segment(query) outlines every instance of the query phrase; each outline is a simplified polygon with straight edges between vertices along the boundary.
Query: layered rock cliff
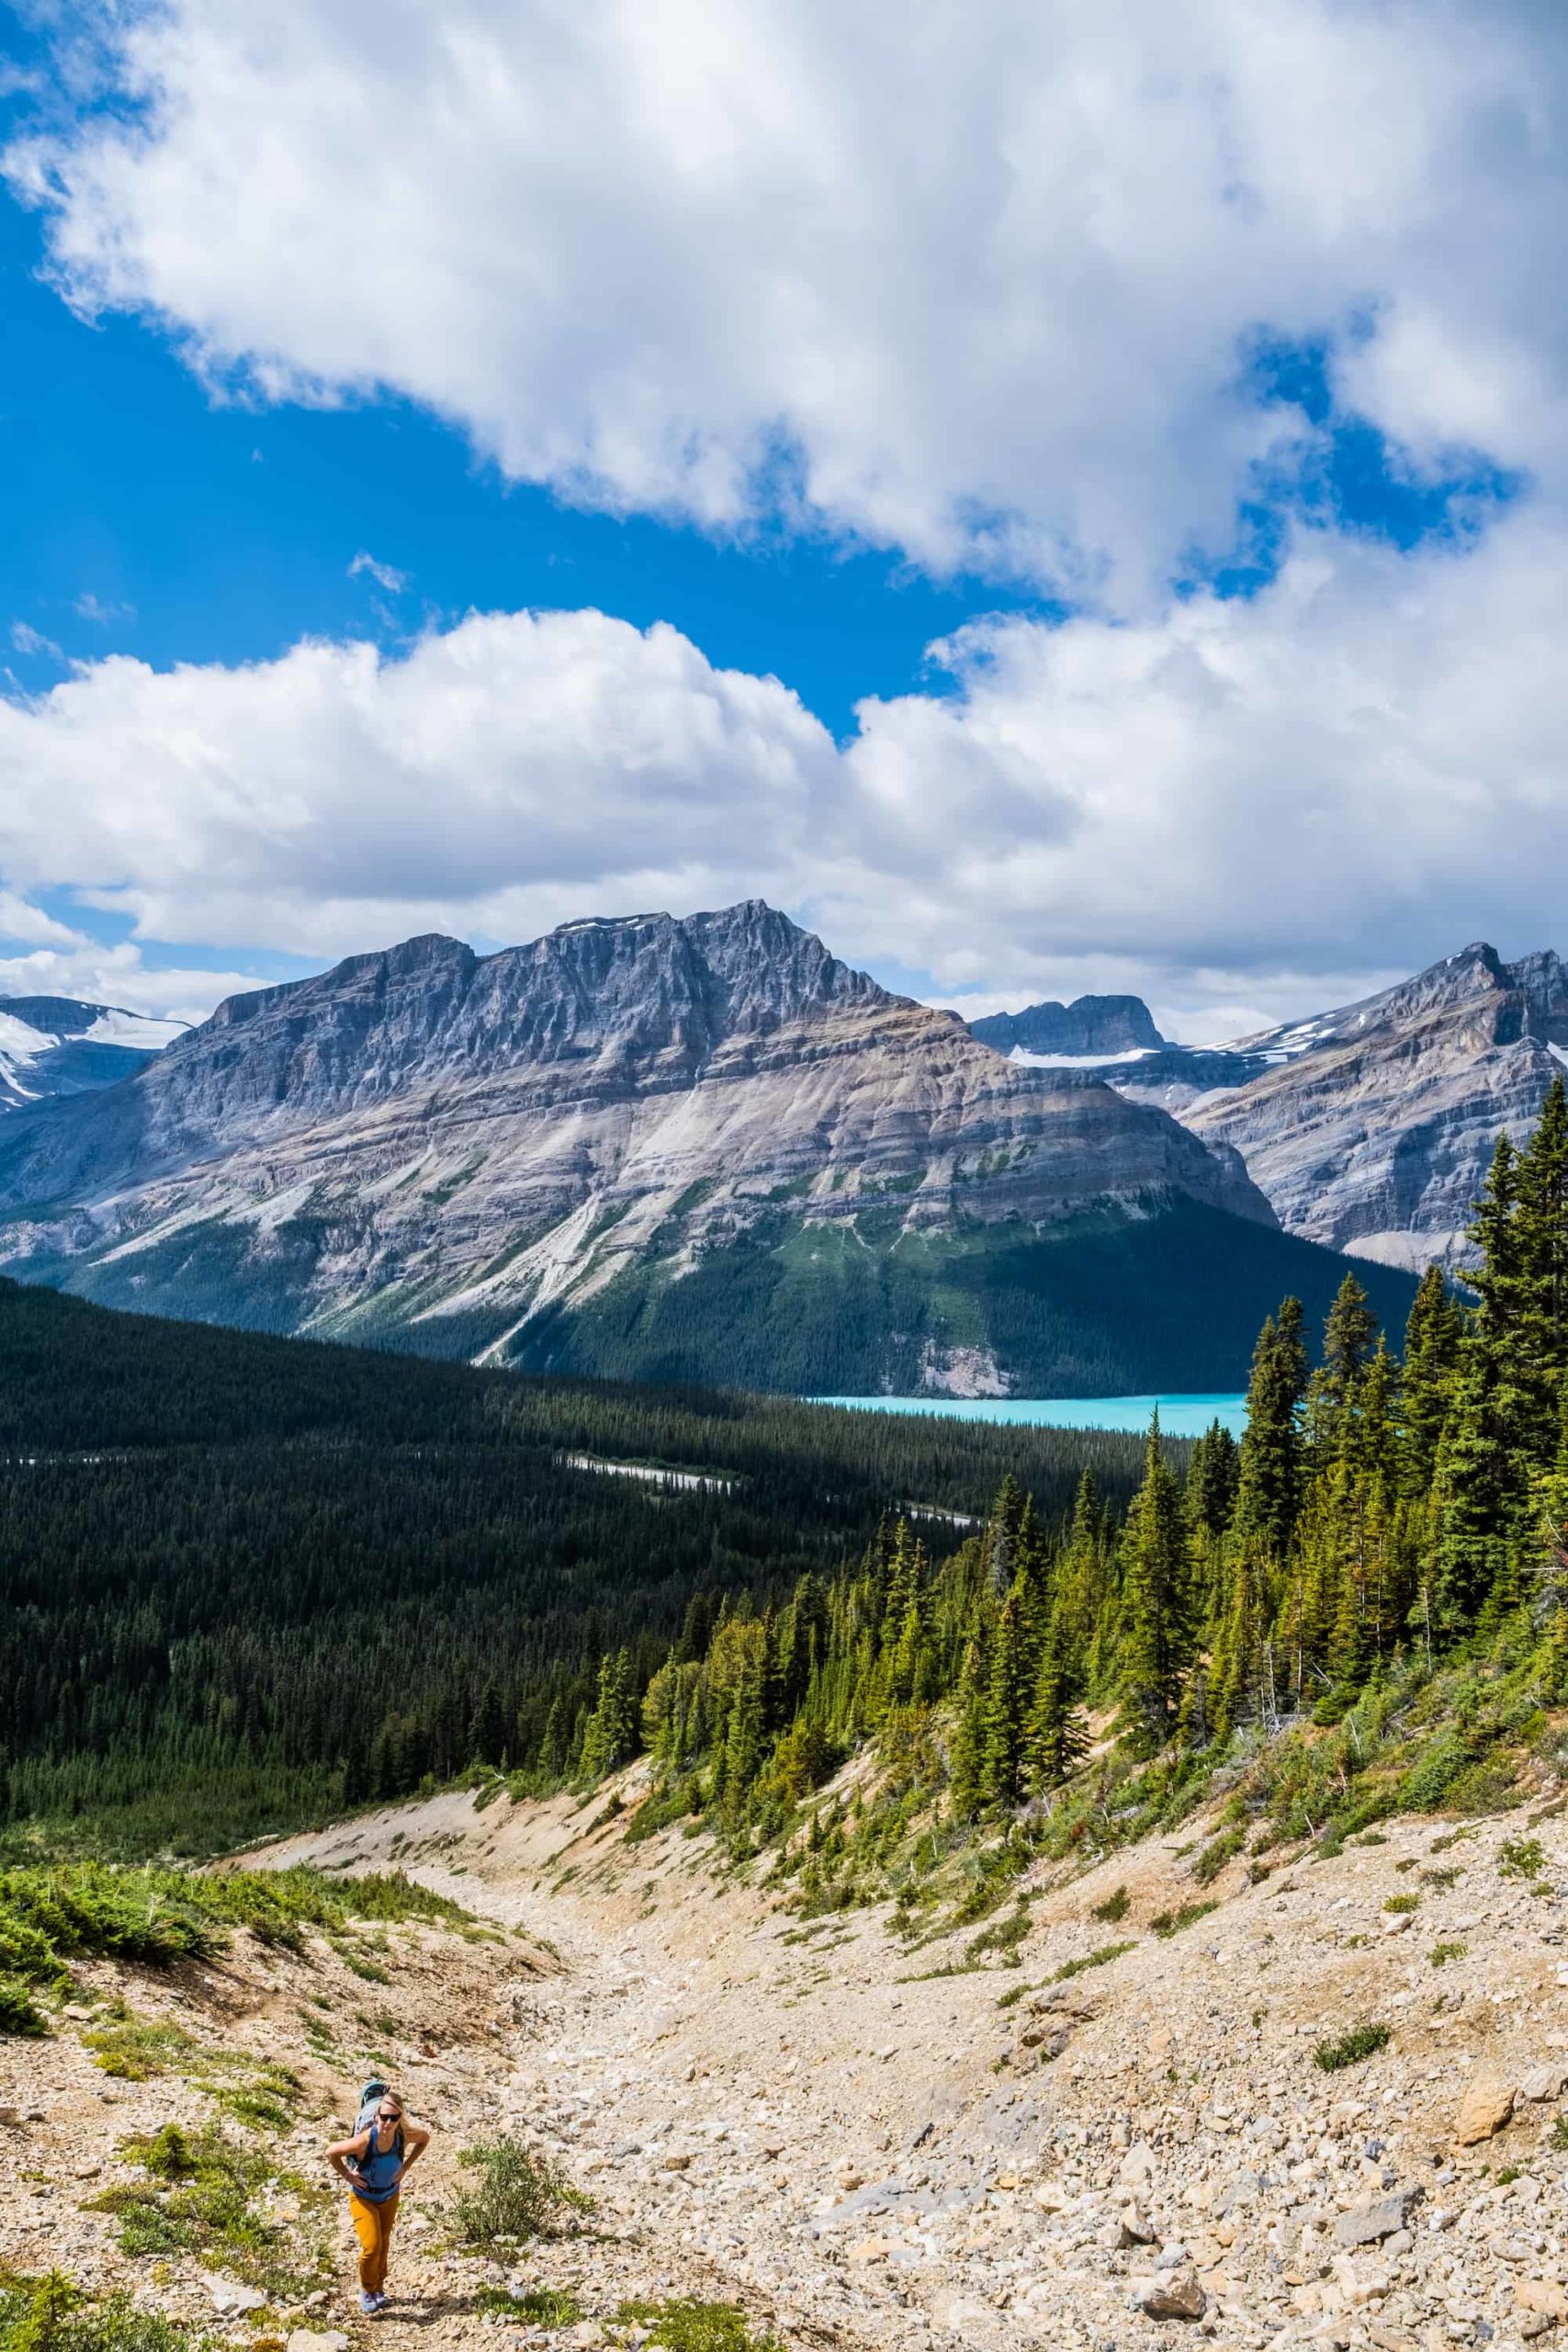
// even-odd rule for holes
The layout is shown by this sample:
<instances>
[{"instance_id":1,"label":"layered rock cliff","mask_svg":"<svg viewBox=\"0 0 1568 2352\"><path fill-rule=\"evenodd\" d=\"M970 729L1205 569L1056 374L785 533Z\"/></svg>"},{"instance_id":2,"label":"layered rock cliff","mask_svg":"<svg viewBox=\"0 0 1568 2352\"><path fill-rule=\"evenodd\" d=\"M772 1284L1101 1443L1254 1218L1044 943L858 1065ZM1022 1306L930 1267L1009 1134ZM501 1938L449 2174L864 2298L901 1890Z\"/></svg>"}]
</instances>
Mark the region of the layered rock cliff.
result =
<instances>
[{"instance_id":1,"label":"layered rock cliff","mask_svg":"<svg viewBox=\"0 0 1568 2352\"><path fill-rule=\"evenodd\" d=\"M574 922L528 945L481 957L454 939L423 937L307 980L232 999L129 1082L95 1096L15 1114L0 1136L0 1264L118 1302L289 1329L395 1335L402 1343L521 1362L582 1360L570 1329L592 1304L615 1323L592 1361L617 1369L766 1374L802 1317L845 1348L831 1363L858 1383L991 1389L1038 1378L1058 1307L1041 1306L1037 1268L998 1257L1042 1237L1137 1230L1145 1251L1150 1218L1186 1211L1185 1278L1207 1284L1205 1251L1248 1255L1235 1233L1273 1229L1273 1216L1235 1154L1077 1072L1019 1069L976 1042L956 1017L889 994L761 901L710 915ZM1092 1284L1063 1312L1081 1334L1100 1311ZM1236 1306L1247 1318L1280 1286L1273 1267ZM714 1349L743 1326L754 1338L739 1357ZM998 1336L1026 1309L1032 1338Z\"/></svg>"},{"instance_id":2,"label":"layered rock cliff","mask_svg":"<svg viewBox=\"0 0 1568 2352\"><path fill-rule=\"evenodd\" d=\"M1531 1132L1551 1080L1568 1058L1568 971L1550 950L1506 965L1490 945L1478 942L1387 991L1340 1010L1237 1042L1232 1053L1262 1062L1261 1073L1224 1091L1200 1091L1179 1112L1199 1136L1236 1148L1287 1229L1359 1256L1412 1269L1434 1261L1460 1264L1467 1254L1463 1232L1501 1130L1521 1142Z\"/></svg>"}]
</instances>

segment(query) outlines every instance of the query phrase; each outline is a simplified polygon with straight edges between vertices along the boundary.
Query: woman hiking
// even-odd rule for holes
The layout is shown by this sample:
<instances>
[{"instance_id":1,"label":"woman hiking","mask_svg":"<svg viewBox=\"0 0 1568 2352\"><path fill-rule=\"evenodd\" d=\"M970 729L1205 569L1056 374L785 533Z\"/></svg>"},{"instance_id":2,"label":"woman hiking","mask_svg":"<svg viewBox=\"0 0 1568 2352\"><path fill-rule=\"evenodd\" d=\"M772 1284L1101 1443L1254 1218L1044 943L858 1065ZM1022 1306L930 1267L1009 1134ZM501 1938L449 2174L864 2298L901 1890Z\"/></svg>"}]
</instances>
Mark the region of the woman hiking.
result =
<instances>
[{"instance_id":1,"label":"woman hiking","mask_svg":"<svg viewBox=\"0 0 1568 2352\"><path fill-rule=\"evenodd\" d=\"M363 2109L355 2133L326 2148L325 2158L351 2188L350 2211L359 2247L360 2307L366 2315L380 2312L389 2301L385 2290L390 2240L404 2177L430 2143L431 2132L407 2117L400 2096L387 2086L380 2086L371 2113Z\"/></svg>"}]
</instances>

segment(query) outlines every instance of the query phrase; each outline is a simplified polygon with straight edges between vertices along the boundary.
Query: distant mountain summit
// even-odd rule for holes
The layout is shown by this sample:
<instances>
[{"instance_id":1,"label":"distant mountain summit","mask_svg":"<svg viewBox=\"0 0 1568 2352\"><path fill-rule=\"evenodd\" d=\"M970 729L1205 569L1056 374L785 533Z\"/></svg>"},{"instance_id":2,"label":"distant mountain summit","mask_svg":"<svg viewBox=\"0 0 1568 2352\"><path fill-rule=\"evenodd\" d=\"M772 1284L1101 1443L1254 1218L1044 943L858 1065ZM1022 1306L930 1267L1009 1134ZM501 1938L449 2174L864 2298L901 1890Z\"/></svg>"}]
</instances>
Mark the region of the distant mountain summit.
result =
<instances>
[{"instance_id":1,"label":"distant mountain summit","mask_svg":"<svg viewBox=\"0 0 1568 2352\"><path fill-rule=\"evenodd\" d=\"M1066 1006L1055 1001L1043 1001L1015 1013L1003 1012L969 1023L971 1035L1001 1052L1077 1060L1101 1060L1134 1053L1156 1051L1166 1044L1141 998L1125 995L1084 995Z\"/></svg>"},{"instance_id":2,"label":"distant mountain summit","mask_svg":"<svg viewBox=\"0 0 1568 2352\"><path fill-rule=\"evenodd\" d=\"M125 1083L21 1111L0 1122L0 1264L115 1304L507 1363L832 1392L1068 1393L1129 1386L1226 1386L1240 1376L1257 1322L1287 1286L1327 1298L1343 1268L1285 1237L1235 1154L1077 1071L1020 1068L978 1044L957 1017L888 993L760 899L709 914L582 921L490 956L438 934L348 960L318 977L232 998Z\"/></svg>"},{"instance_id":3,"label":"distant mountain summit","mask_svg":"<svg viewBox=\"0 0 1568 2352\"><path fill-rule=\"evenodd\" d=\"M1407 1267L1463 1261L1465 1227L1501 1130L1522 1141L1533 1128L1545 1091L1568 1057L1568 973L1555 952L1540 951L1506 965L1487 943L1478 942L1385 991L1313 1019L1237 1041L1234 1052L1262 1059L1263 1069L1240 1085L1196 1097L1180 1114L1197 1133L1236 1148L1288 1228L1360 1256Z\"/></svg>"},{"instance_id":4,"label":"distant mountain summit","mask_svg":"<svg viewBox=\"0 0 1568 2352\"><path fill-rule=\"evenodd\" d=\"M133 1013L122 1009L51 995L0 998L0 1113L57 1095L79 1092L115 1083L143 1067L147 1059L183 1033L184 1024Z\"/></svg>"}]
</instances>

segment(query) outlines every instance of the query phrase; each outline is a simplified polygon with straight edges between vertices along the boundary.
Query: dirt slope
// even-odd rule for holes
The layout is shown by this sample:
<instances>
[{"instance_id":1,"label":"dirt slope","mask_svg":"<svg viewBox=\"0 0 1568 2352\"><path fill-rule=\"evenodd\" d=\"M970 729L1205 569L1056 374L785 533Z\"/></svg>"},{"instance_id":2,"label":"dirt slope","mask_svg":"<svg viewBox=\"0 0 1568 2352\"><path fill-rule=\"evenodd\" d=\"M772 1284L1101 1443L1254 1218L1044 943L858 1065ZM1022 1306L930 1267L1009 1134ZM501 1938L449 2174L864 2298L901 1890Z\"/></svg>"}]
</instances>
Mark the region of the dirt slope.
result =
<instances>
[{"instance_id":1,"label":"dirt slope","mask_svg":"<svg viewBox=\"0 0 1568 2352\"><path fill-rule=\"evenodd\" d=\"M1327 1861L1301 1860L1252 1885L1240 1859L1200 1889L1187 1839L1154 1842L1079 1879L1036 1887L1019 1967L964 1960L974 1928L909 1953L889 1936L885 1911L802 1923L716 1869L711 1846L671 1830L633 1846L601 1803L514 1806L450 1794L293 1842L274 1856L349 1870L396 1863L479 1911L551 1939L564 1966L528 1998L497 2081L504 2111L555 2149L600 2201L604 2224L634 2234L677 2285L694 2264L789 2336L905 2344L1147 2345L1190 2326L1227 2345L1515 2346L1568 2317L1564 2165L1551 2132L1568 2071L1568 1993L1559 1982L1568 1856L1562 1819L1550 1809L1469 1825L1406 1821ZM1387 2047L1337 2072L1314 2064L1316 2044L1371 2021L1391 2029ZM1217 1906L1163 1938L1150 1922L1201 1901ZM1495 2135L1455 2145L1461 2103L1483 2127L1508 2115ZM1066 1964L1122 1941L1132 1950L1051 1983ZM1126 1916L1108 1926L1089 1915L1124 1885ZM1201 2317L1145 2317L1144 2301Z\"/></svg>"}]
</instances>

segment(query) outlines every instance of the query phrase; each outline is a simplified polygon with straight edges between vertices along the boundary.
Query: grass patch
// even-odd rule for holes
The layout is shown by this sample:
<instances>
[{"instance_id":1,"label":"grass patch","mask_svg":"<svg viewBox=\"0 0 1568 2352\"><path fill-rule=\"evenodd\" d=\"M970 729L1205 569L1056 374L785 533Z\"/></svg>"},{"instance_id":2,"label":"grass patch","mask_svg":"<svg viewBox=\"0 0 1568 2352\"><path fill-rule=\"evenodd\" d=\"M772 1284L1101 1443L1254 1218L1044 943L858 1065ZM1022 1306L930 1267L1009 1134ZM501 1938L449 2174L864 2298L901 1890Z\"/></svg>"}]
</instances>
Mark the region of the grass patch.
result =
<instances>
[{"instance_id":1,"label":"grass patch","mask_svg":"<svg viewBox=\"0 0 1568 2352\"><path fill-rule=\"evenodd\" d=\"M1398 1916L1413 1914L1418 1908L1419 1897L1416 1893L1402 1893L1393 1894L1386 1898L1382 1907L1385 1913Z\"/></svg>"},{"instance_id":2,"label":"grass patch","mask_svg":"<svg viewBox=\"0 0 1568 2352\"><path fill-rule=\"evenodd\" d=\"M1049 1982L1062 1983L1088 1971L1107 1964L1135 1948L1136 1939L1099 1947L1087 1955L1065 1962L1055 1970ZM1203 1905L1202 1909L1211 1909L1213 1905Z\"/></svg>"},{"instance_id":3,"label":"grass patch","mask_svg":"<svg viewBox=\"0 0 1568 2352\"><path fill-rule=\"evenodd\" d=\"M1504 1840L1499 1848L1497 1866L1500 1875L1527 1881L1538 1878L1546 1869L1546 1858L1540 1840L1532 1838Z\"/></svg>"},{"instance_id":4,"label":"grass patch","mask_svg":"<svg viewBox=\"0 0 1568 2352\"><path fill-rule=\"evenodd\" d=\"M1185 1904L1174 1911L1162 1911L1151 1919L1150 1926L1154 1934L1163 1939L1168 1939L1220 1907L1216 1899Z\"/></svg>"},{"instance_id":5,"label":"grass patch","mask_svg":"<svg viewBox=\"0 0 1568 2352\"><path fill-rule=\"evenodd\" d=\"M471 2188L460 2188L446 2211L446 2219L457 2242L469 2250L483 2251L558 2233L568 2214L591 2211L593 2201L547 2162L513 2136L507 2135L461 2150L457 2162L478 2177Z\"/></svg>"},{"instance_id":6,"label":"grass patch","mask_svg":"<svg viewBox=\"0 0 1568 2352\"><path fill-rule=\"evenodd\" d=\"M566 2290L536 2289L518 2296L505 2289L492 2286L482 2289L476 2299L475 2310L481 2315L514 2320L547 2328L557 2329L577 2324L583 2317L582 2308L573 2294Z\"/></svg>"},{"instance_id":7,"label":"grass patch","mask_svg":"<svg viewBox=\"0 0 1568 2352\"><path fill-rule=\"evenodd\" d=\"M355 1922L416 1919L455 1927L468 1925L459 1906L395 1872L340 1881L304 1868L273 1873L236 1871L202 1876L170 1868L118 1868L90 1860L20 1865L0 1870L0 2032L36 2033L48 2029L30 1988L61 1986L73 1958L103 1958L156 1967L211 1957L241 1928L265 1943L299 1951L309 1931L340 1935Z\"/></svg>"},{"instance_id":8,"label":"grass patch","mask_svg":"<svg viewBox=\"0 0 1568 2352\"><path fill-rule=\"evenodd\" d=\"M616 2324L646 2326L648 2345L666 2347L666 2352L784 2352L777 2339L771 2335L754 2335L745 2313L739 2305L675 2300L658 2304L637 2300L622 2303L615 2315Z\"/></svg>"},{"instance_id":9,"label":"grass patch","mask_svg":"<svg viewBox=\"0 0 1568 2352\"><path fill-rule=\"evenodd\" d=\"M1352 2029L1337 2039L1320 2041L1313 2052L1315 2064L1324 2072L1339 2071L1364 2061L1384 2049L1392 2040L1392 2029L1384 2023L1370 2022Z\"/></svg>"},{"instance_id":10,"label":"grass patch","mask_svg":"<svg viewBox=\"0 0 1568 2352\"><path fill-rule=\"evenodd\" d=\"M165 2257L184 2253L225 2268L272 2295L301 2296L321 2284L331 2258L322 2238L305 2244L309 2220L323 2221L331 2200L328 2191L276 2168L267 2153L231 2139L215 2119L197 2133L171 2122L152 2135L135 2135L120 2143L119 2155L142 2166L144 2179L108 2189L88 2202L85 2210L107 2212L118 2218L120 2250L131 2256ZM257 2210L258 2192L280 2189L295 2194L299 2216L287 2227ZM302 2269L298 2257L303 2250L312 2256L312 2267Z\"/></svg>"},{"instance_id":11,"label":"grass patch","mask_svg":"<svg viewBox=\"0 0 1568 2352\"><path fill-rule=\"evenodd\" d=\"M1465 1956L1469 1946L1461 1939L1444 1939L1434 1943L1428 1956L1430 1964L1434 1967L1440 1967Z\"/></svg>"},{"instance_id":12,"label":"grass patch","mask_svg":"<svg viewBox=\"0 0 1568 2352\"><path fill-rule=\"evenodd\" d=\"M1111 1925L1118 1924L1127 1916L1130 1907L1130 1896L1126 1884L1121 1884L1100 1903L1092 1907L1089 1916L1100 1923Z\"/></svg>"},{"instance_id":13,"label":"grass patch","mask_svg":"<svg viewBox=\"0 0 1568 2352\"><path fill-rule=\"evenodd\" d=\"M1229 1861L1240 1852L1245 1842L1246 1830L1235 1826L1217 1836L1205 1846L1192 1866L1193 1875L1199 1884L1207 1885L1214 1879Z\"/></svg>"},{"instance_id":14,"label":"grass patch","mask_svg":"<svg viewBox=\"0 0 1568 2352\"><path fill-rule=\"evenodd\" d=\"M36 2278L0 2272L0 2352L197 2352L214 2339L157 2315L136 2311L125 2297L91 2298L62 2272L55 2270Z\"/></svg>"},{"instance_id":15,"label":"grass patch","mask_svg":"<svg viewBox=\"0 0 1568 2352\"><path fill-rule=\"evenodd\" d=\"M1568 2151L1568 2117L1560 2116L1555 2118L1544 2143L1554 2151Z\"/></svg>"}]
</instances>

